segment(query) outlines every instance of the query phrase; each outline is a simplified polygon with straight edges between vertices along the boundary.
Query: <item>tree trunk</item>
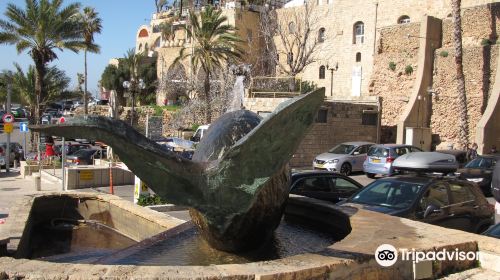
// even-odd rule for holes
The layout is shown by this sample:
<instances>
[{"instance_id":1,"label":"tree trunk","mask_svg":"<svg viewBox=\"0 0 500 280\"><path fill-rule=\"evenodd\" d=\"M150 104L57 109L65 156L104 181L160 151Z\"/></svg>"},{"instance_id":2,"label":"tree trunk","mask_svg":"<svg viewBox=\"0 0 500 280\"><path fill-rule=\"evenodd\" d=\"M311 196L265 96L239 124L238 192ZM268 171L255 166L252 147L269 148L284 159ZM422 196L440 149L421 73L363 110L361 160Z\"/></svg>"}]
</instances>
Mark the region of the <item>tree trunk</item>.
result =
<instances>
[{"instance_id":1,"label":"tree trunk","mask_svg":"<svg viewBox=\"0 0 500 280\"><path fill-rule=\"evenodd\" d=\"M44 97L44 83L43 78L45 75L45 63L40 58L36 58L34 59L36 72L35 75L35 94L36 98L35 109L35 124L40 124L41 116L41 111L40 107Z\"/></svg>"},{"instance_id":2,"label":"tree trunk","mask_svg":"<svg viewBox=\"0 0 500 280\"><path fill-rule=\"evenodd\" d=\"M87 50L85 47L84 54L84 92L83 96L84 100L84 114L87 115L88 115L88 109L87 90Z\"/></svg>"},{"instance_id":3,"label":"tree trunk","mask_svg":"<svg viewBox=\"0 0 500 280\"><path fill-rule=\"evenodd\" d=\"M468 115L467 108L467 100L465 86L465 82L463 70L463 64L462 41L461 18L461 0L452 0L452 10L454 30L455 59L456 69L457 90L459 107L459 134L458 139L459 145L462 149L466 149L469 139Z\"/></svg>"},{"instance_id":4,"label":"tree trunk","mask_svg":"<svg viewBox=\"0 0 500 280\"><path fill-rule=\"evenodd\" d=\"M206 111L206 124L210 124L211 123L212 115L210 100L210 73L209 71L205 71L205 75L204 89L205 93Z\"/></svg>"}]
</instances>

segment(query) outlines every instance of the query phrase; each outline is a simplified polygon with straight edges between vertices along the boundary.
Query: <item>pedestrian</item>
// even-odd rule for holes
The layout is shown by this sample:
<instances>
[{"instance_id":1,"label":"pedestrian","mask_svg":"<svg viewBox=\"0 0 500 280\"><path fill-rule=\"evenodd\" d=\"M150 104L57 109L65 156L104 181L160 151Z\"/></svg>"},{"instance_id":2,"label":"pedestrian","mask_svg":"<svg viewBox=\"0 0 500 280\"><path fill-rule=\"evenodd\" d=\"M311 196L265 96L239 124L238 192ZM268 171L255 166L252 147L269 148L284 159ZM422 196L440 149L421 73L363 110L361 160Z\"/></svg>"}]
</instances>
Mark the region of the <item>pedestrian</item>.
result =
<instances>
[{"instance_id":1,"label":"pedestrian","mask_svg":"<svg viewBox=\"0 0 500 280\"><path fill-rule=\"evenodd\" d=\"M498 152L496 146L497 145L492 145L491 149L490 150L490 154L494 154Z\"/></svg>"},{"instance_id":2,"label":"pedestrian","mask_svg":"<svg viewBox=\"0 0 500 280\"><path fill-rule=\"evenodd\" d=\"M475 143L473 143L470 149L467 150L467 161L470 161L476 158L478 154L477 153L478 145Z\"/></svg>"},{"instance_id":3,"label":"pedestrian","mask_svg":"<svg viewBox=\"0 0 500 280\"><path fill-rule=\"evenodd\" d=\"M54 141L51 135L46 138L46 149L45 154L48 159L49 162L47 163L51 164L52 162L53 157L55 156L55 152L53 147L54 145Z\"/></svg>"}]
</instances>

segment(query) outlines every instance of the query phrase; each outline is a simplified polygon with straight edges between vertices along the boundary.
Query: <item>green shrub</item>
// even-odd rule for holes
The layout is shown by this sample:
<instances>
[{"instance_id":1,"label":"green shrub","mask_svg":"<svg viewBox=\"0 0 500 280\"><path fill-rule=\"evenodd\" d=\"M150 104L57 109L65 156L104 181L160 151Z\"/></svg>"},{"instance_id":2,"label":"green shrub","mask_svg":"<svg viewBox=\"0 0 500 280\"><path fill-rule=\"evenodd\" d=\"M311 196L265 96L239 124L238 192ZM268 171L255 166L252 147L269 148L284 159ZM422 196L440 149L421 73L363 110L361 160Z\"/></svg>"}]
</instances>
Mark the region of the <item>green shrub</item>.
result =
<instances>
[{"instance_id":1,"label":"green shrub","mask_svg":"<svg viewBox=\"0 0 500 280\"><path fill-rule=\"evenodd\" d=\"M167 202L159 196L155 194L154 195L146 194L141 194L138 199L138 205L143 206L157 205L166 204Z\"/></svg>"},{"instance_id":2,"label":"green shrub","mask_svg":"<svg viewBox=\"0 0 500 280\"><path fill-rule=\"evenodd\" d=\"M411 65L407 65L405 68L405 72L408 76L409 75L413 73L413 67Z\"/></svg>"},{"instance_id":3,"label":"green shrub","mask_svg":"<svg viewBox=\"0 0 500 280\"><path fill-rule=\"evenodd\" d=\"M484 46L488 46L493 45L497 43L497 41L493 41L485 38L483 38L481 42L481 45Z\"/></svg>"},{"instance_id":4,"label":"green shrub","mask_svg":"<svg viewBox=\"0 0 500 280\"><path fill-rule=\"evenodd\" d=\"M441 51L440 54L441 57L448 57L449 53L446 51Z\"/></svg>"},{"instance_id":5,"label":"green shrub","mask_svg":"<svg viewBox=\"0 0 500 280\"><path fill-rule=\"evenodd\" d=\"M389 69L393 71L395 71L396 67L396 64L392 61L390 62L389 63Z\"/></svg>"},{"instance_id":6,"label":"green shrub","mask_svg":"<svg viewBox=\"0 0 500 280\"><path fill-rule=\"evenodd\" d=\"M200 125L201 124L196 124L196 123L192 125L191 129L192 131L196 131Z\"/></svg>"}]
</instances>

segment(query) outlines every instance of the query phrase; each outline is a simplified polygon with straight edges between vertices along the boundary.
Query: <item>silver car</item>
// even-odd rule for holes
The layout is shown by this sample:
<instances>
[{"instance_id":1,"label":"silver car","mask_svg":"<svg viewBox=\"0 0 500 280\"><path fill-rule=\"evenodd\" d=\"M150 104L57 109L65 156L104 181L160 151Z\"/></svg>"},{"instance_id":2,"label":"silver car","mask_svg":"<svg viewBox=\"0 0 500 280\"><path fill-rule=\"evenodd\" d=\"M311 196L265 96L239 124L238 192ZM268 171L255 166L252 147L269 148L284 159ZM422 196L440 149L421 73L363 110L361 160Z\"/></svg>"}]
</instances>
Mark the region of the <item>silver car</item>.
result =
<instances>
[{"instance_id":1,"label":"silver car","mask_svg":"<svg viewBox=\"0 0 500 280\"><path fill-rule=\"evenodd\" d=\"M313 168L316 169L338 172L346 176L355 171L363 171L363 163L367 157L367 153L370 147L376 143L368 142L346 142L336 146L326 153L321 154L316 157L313 162Z\"/></svg>"}]
</instances>

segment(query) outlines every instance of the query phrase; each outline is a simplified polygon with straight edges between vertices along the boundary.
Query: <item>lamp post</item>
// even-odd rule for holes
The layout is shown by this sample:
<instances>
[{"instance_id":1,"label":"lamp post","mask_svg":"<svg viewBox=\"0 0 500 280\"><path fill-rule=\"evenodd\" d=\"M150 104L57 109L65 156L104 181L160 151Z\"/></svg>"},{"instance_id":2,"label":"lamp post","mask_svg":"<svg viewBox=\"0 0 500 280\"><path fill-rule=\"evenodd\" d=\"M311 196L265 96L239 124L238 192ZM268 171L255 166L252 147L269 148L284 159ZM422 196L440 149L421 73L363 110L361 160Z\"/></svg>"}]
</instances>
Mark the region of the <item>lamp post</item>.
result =
<instances>
[{"instance_id":1,"label":"lamp post","mask_svg":"<svg viewBox=\"0 0 500 280\"><path fill-rule=\"evenodd\" d=\"M135 96L137 89L141 91L145 88L145 84L143 80L144 79L139 79L139 83L133 78L132 77L130 81L124 81L123 83L123 87L128 90L132 98L131 126L133 126L135 109Z\"/></svg>"},{"instance_id":2,"label":"lamp post","mask_svg":"<svg viewBox=\"0 0 500 280\"><path fill-rule=\"evenodd\" d=\"M330 92L330 96L333 96L333 72L338 70L338 63L337 61L333 67L328 66L330 65L328 64L326 65L326 69L330 71L331 73L331 81Z\"/></svg>"}]
</instances>

